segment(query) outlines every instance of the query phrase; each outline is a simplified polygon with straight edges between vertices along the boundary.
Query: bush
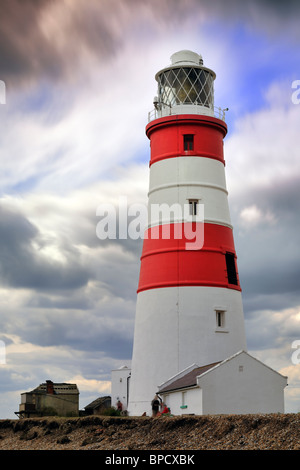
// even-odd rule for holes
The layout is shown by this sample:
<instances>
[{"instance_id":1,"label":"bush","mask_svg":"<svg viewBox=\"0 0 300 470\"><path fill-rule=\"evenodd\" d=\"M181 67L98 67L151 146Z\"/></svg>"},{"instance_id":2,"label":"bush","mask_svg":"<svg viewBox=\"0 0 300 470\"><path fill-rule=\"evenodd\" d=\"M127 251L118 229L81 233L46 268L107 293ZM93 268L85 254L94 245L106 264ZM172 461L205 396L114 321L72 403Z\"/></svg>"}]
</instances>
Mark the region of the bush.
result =
<instances>
[{"instance_id":1,"label":"bush","mask_svg":"<svg viewBox=\"0 0 300 470\"><path fill-rule=\"evenodd\" d=\"M105 409L102 414L106 416L120 416L121 413L117 409L113 407L108 407L110 408Z\"/></svg>"}]
</instances>

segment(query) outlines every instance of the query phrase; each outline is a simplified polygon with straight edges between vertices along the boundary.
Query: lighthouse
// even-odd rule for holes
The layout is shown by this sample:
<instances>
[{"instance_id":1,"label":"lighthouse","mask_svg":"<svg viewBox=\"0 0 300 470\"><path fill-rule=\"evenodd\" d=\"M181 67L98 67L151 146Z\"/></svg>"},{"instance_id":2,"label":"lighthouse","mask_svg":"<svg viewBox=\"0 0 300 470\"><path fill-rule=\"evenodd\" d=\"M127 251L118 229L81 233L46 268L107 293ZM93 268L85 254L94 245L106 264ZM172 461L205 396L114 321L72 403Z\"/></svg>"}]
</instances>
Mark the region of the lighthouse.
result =
<instances>
[{"instance_id":1,"label":"lighthouse","mask_svg":"<svg viewBox=\"0 0 300 470\"><path fill-rule=\"evenodd\" d=\"M134 338L128 409L130 415L151 414L151 402L160 384L194 364L200 367L219 363L241 351L247 351L241 290L233 232L228 202L223 144L227 131L225 119L225 110L214 107L214 92L215 72L204 65L202 57L195 52L183 50L171 55L171 64L156 74L157 94L154 99L154 110L149 113L146 134L150 142L148 210L148 224L145 229L137 296Z\"/></svg>"}]
</instances>

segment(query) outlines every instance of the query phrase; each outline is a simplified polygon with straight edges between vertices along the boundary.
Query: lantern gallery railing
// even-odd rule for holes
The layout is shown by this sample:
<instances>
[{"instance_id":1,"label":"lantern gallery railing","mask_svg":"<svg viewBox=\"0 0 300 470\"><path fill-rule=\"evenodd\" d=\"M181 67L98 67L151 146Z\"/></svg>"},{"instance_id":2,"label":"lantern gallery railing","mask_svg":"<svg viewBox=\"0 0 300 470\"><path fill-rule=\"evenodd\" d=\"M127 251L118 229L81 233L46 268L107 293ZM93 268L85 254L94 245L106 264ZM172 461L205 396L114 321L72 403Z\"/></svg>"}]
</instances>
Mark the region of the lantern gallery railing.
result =
<instances>
[{"instance_id":1,"label":"lantern gallery railing","mask_svg":"<svg viewBox=\"0 0 300 470\"><path fill-rule=\"evenodd\" d=\"M163 103L156 107L148 113L148 122L150 122L161 117L169 115L173 115L178 114L178 106L183 106L186 110L187 113L187 105L183 104L181 105L177 105L173 107L170 105L166 105ZM206 115L210 115L222 120L225 121L225 114L228 108L214 107L213 109L208 107L193 105L191 109L190 114Z\"/></svg>"}]
</instances>

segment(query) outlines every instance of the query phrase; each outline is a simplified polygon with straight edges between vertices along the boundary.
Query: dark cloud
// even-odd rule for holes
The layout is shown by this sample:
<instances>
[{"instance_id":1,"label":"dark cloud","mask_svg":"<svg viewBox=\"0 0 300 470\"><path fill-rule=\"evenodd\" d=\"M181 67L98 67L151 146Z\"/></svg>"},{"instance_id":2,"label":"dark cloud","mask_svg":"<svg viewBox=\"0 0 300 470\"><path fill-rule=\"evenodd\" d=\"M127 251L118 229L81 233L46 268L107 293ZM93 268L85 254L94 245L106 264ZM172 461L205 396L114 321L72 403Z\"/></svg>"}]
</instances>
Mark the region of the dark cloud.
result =
<instances>
[{"instance_id":1,"label":"dark cloud","mask_svg":"<svg viewBox=\"0 0 300 470\"><path fill-rule=\"evenodd\" d=\"M256 204L264 211L270 210L282 226L282 223L293 222L293 226L300 224L300 177L297 173L291 176L278 175L277 177L270 178L269 182L251 187L240 193L236 212L247 205ZM270 164L272 164L272 156L270 156ZM232 205L236 205L236 200ZM265 224L262 220L262 224L265 225Z\"/></svg>"},{"instance_id":2,"label":"dark cloud","mask_svg":"<svg viewBox=\"0 0 300 470\"><path fill-rule=\"evenodd\" d=\"M12 372L2 367L0 370L1 391L3 394L7 392L11 392L11 385L14 381ZM24 381L23 378L19 377L20 378L16 378L16 383L15 385L16 389L23 389L24 385Z\"/></svg>"},{"instance_id":3,"label":"dark cloud","mask_svg":"<svg viewBox=\"0 0 300 470\"><path fill-rule=\"evenodd\" d=\"M246 316L254 310L271 309L278 311L282 309L294 307L300 304L300 252L299 248L300 212L300 180L298 174L294 177L278 179L268 186L252 188L240 195L239 201L234 202L235 210L233 219L240 277L242 287ZM243 208L253 204L259 208L262 214L272 214L272 220L262 217L256 224L250 225L245 228L239 216Z\"/></svg>"},{"instance_id":4,"label":"dark cloud","mask_svg":"<svg viewBox=\"0 0 300 470\"><path fill-rule=\"evenodd\" d=\"M15 82L36 81L41 78L58 80L62 78L75 76L78 71L76 67L80 65L80 60L85 49L95 54L100 61L109 57L121 43L110 24L99 2L92 1L88 3L79 2L71 6L60 0L37 0L3 0L0 4L0 31L1 35L0 50L0 63L1 77L10 85ZM58 40L56 35L61 35Z\"/></svg>"},{"instance_id":5,"label":"dark cloud","mask_svg":"<svg viewBox=\"0 0 300 470\"><path fill-rule=\"evenodd\" d=\"M67 347L81 352L88 351L109 357L131 360L131 356L133 336L133 325L134 313L133 304L124 302L119 303L111 299L110 303L100 301L94 310L80 310L75 307L71 309L46 307L24 306L22 317L16 312L8 314L2 313L0 325L2 331L6 331L6 335L17 335L21 338L22 342L29 343L42 347ZM7 344L4 336L5 345Z\"/></svg>"},{"instance_id":6,"label":"dark cloud","mask_svg":"<svg viewBox=\"0 0 300 470\"><path fill-rule=\"evenodd\" d=\"M287 28L299 10L299 1L274 2L270 0L258 1L246 0L242 2L234 0L212 2L208 0L153 0L146 2L135 0L117 0L113 2L92 0L88 2L79 1L70 3L63 0L0 0L0 62L1 78L11 86L15 84L35 82L44 78L48 80L72 79L81 73L81 67L87 57L91 58L104 65L114 58L115 54L121 52L127 35L136 30L141 40L141 32L148 34L174 27L181 27L183 21L192 17L199 18L199 25L207 20L220 21L233 24L241 20L255 27L278 34L285 29L288 34L292 32L299 36L299 29L294 27ZM85 76L88 70L83 67Z\"/></svg>"},{"instance_id":7,"label":"dark cloud","mask_svg":"<svg viewBox=\"0 0 300 470\"><path fill-rule=\"evenodd\" d=\"M290 17L299 11L299 4L298 0L288 0L285 2L280 1L282 0L260 0L260 1L256 3L259 4L264 7L271 10L277 12L278 16L285 17ZM246 3L251 3L251 0L247 0L249 1ZM236 3L238 3L237 0Z\"/></svg>"},{"instance_id":8,"label":"dark cloud","mask_svg":"<svg viewBox=\"0 0 300 470\"><path fill-rule=\"evenodd\" d=\"M258 311L270 310L274 312L283 310L287 308L296 308L299 304L299 292L289 292L287 301L287 295L280 292L265 293L252 292L245 283L244 285L243 294L243 302L245 315L247 318L250 317L253 312Z\"/></svg>"},{"instance_id":9,"label":"dark cloud","mask_svg":"<svg viewBox=\"0 0 300 470\"><path fill-rule=\"evenodd\" d=\"M54 240L45 238L38 228L19 211L0 206L0 276L2 288L19 289L29 289L28 294L21 302L22 314L12 305L7 311L1 310L0 330L7 335L18 335L23 342L28 342L43 347L60 346L72 348L79 351L92 351L109 357L127 360L131 358L132 338L139 265L138 255L133 253L134 249L131 240L102 241L97 239L98 245L92 242L90 247L91 253L85 257L72 245L73 240L70 233L70 240L64 240L59 227ZM42 254L43 249L52 248L60 239L60 245L56 247L65 258L64 263L51 258L49 251L46 256ZM79 234L80 244L88 248L90 237L89 230L86 239L83 231ZM137 241L137 247L142 243Z\"/></svg>"},{"instance_id":10,"label":"dark cloud","mask_svg":"<svg viewBox=\"0 0 300 470\"><path fill-rule=\"evenodd\" d=\"M83 2L79 0L71 4L62 0L2 0L0 4L0 62L1 78L10 85L16 83L36 81L41 79L58 80L65 78L70 80L81 73L82 61L93 58L96 62L104 67L113 59L116 53L121 51L129 31L141 21L145 22L154 15L158 21L154 23L154 28L175 18L182 18L184 1L174 2L167 0L155 0L151 2L142 3L137 0L118 0L113 3L107 0ZM84 64L83 72L87 79L88 70Z\"/></svg>"},{"instance_id":11,"label":"dark cloud","mask_svg":"<svg viewBox=\"0 0 300 470\"><path fill-rule=\"evenodd\" d=\"M70 310L74 309L79 310L84 310L86 311L94 307L94 299L88 297L83 295L81 291L76 289L73 293L71 298L67 295L46 296L45 294L37 294L29 299L25 304L25 308L48 309L53 309Z\"/></svg>"},{"instance_id":12,"label":"dark cloud","mask_svg":"<svg viewBox=\"0 0 300 470\"><path fill-rule=\"evenodd\" d=\"M297 174L292 177L286 178L283 177L272 182L269 187L263 188L257 192L257 200L260 200L262 207L272 210L281 224L283 223L292 222L294 231L296 226L300 225L300 176Z\"/></svg>"},{"instance_id":13,"label":"dark cloud","mask_svg":"<svg viewBox=\"0 0 300 470\"><path fill-rule=\"evenodd\" d=\"M37 67L42 67L42 65L48 58L50 48L42 38L38 31L40 14L47 5L47 0L33 2L35 1L27 0L21 2L17 0L3 0L0 4L0 30L2 39L0 45L0 65L2 77L6 80L19 75L25 76L33 71Z\"/></svg>"},{"instance_id":14,"label":"dark cloud","mask_svg":"<svg viewBox=\"0 0 300 470\"><path fill-rule=\"evenodd\" d=\"M267 316L265 312L254 313L256 314L252 314L250 318L246 318L245 324L248 350L265 350L274 348L275 343L278 336L278 327L271 320L269 316Z\"/></svg>"},{"instance_id":15,"label":"dark cloud","mask_svg":"<svg viewBox=\"0 0 300 470\"><path fill-rule=\"evenodd\" d=\"M290 309L286 309L280 312L274 311L271 309L265 309L261 308L253 311L246 318L247 345L250 350L266 350L270 349L287 350L282 354L291 354L291 350L286 346L290 346L295 339L299 339L300 333L300 325L296 315L297 310Z\"/></svg>"},{"instance_id":16,"label":"dark cloud","mask_svg":"<svg viewBox=\"0 0 300 470\"><path fill-rule=\"evenodd\" d=\"M210 0L196 0L196 4L201 8L203 8L215 18L223 19L232 24L242 20L246 25L257 27L269 32L276 33L276 28L281 24L283 28L288 26L288 22L294 19L296 14L300 12L300 6L298 0L288 0L285 2L278 0L245 0L242 2L239 0L231 0L211 2ZM277 29L277 34L281 34L281 31ZM298 33L297 29L295 29L294 33Z\"/></svg>"},{"instance_id":17,"label":"dark cloud","mask_svg":"<svg viewBox=\"0 0 300 470\"><path fill-rule=\"evenodd\" d=\"M68 261L67 263L59 262L50 257L46 257L41 254L38 248L34 248L34 241L41 246L47 242L39 240L39 230L20 213L11 211L0 206L0 276L2 285L19 288L30 288L39 290L64 289L73 289L78 288L86 284L89 280L90 272L80 263L79 254L74 248L69 245L62 243L60 248L66 257Z\"/></svg>"}]
</instances>

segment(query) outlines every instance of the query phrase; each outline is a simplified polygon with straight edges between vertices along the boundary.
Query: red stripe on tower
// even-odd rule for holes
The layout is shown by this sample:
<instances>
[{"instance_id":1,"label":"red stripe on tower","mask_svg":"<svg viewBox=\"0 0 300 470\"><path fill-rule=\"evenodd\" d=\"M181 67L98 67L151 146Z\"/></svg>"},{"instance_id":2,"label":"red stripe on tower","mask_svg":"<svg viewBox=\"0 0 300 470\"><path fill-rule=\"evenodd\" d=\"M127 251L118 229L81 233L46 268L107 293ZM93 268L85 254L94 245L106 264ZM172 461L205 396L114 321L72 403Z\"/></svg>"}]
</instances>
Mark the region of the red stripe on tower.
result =
<instances>
[{"instance_id":1,"label":"red stripe on tower","mask_svg":"<svg viewBox=\"0 0 300 470\"><path fill-rule=\"evenodd\" d=\"M201 249L192 250L185 248L193 241L190 236L186 237L186 234L196 233L197 227L188 227L192 223L179 224L180 228L172 226L156 226L147 230L141 258L141 266L138 292L149 289L176 286L206 286L223 287L240 290L238 275L236 265L236 256L232 231L230 228L219 225L209 224L204 224L203 245Z\"/></svg>"},{"instance_id":2,"label":"red stripe on tower","mask_svg":"<svg viewBox=\"0 0 300 470\"><path fill-rule=\"evenodd\" d=\"M225 164L223 153L223 139L227 132L227 127L225 122L210 116L198 115L176 115L174 116L169 116L158 119L148 124L146 128L146 134L151 141L151 154L150 165L161 160L174 157L185 156L194 156L212 158L220 161ZM184 137L189 135L189 140Z\"/></svg>"}]
</instances>

